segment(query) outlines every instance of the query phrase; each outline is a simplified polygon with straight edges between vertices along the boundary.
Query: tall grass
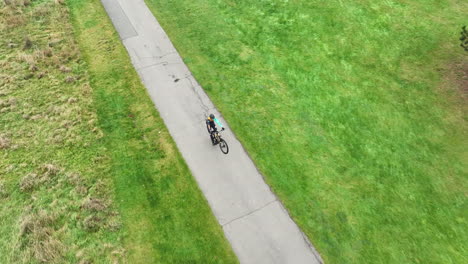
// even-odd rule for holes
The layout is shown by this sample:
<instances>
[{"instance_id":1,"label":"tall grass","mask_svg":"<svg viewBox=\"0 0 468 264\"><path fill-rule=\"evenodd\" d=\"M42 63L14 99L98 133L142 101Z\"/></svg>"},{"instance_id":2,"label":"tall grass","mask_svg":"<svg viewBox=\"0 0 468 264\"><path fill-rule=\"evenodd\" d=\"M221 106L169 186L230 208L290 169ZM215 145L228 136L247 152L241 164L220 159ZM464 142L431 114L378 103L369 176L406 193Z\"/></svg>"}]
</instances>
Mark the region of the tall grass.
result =
<instances>
[{"instance_id":1,"label":"tall grass","mask_svg":"<svg viewBox=\"0 0 468 264\"><path fill-rule=\"evenodd\" d=\"M32 2L24 0L0 1L0 259L1 263L235 263L236 259L219 226L202 196L132 67L127 55L99 1L66 1L37 0Z\"/></svg>"},{"instance_id":2,"label":"tall grass","mask_svg":"<svg viewBox=\"0 0 468 264\"><path fill-rule=\"evenodd\" d=\"M0 6L0 157L0 263L73 263L93 261L102 263L119 262L125 259L125 252L120 241L122 235L120 215L112 201L112 184L108 171L109 166L108 151L101 141L102 132L96 122L97 118L86 71L73 37L67 9L50 1L1 1Z\"/></svg>"},{"instance_id":3,"label":"tall grass","mask_svg":"<svg viewBox=\"0 0 468 264\"><path fill-rule=\"evenodd\" d=\"M467 87L456 87L468 69L467 55L458 45L459 32L468 12L468 4L463 1L216 1L164 1L146 0L194 74L226 118L293 217L329 263L467 263L467 203L466 106L460 94Z\"/></svg>"}]
</instances>

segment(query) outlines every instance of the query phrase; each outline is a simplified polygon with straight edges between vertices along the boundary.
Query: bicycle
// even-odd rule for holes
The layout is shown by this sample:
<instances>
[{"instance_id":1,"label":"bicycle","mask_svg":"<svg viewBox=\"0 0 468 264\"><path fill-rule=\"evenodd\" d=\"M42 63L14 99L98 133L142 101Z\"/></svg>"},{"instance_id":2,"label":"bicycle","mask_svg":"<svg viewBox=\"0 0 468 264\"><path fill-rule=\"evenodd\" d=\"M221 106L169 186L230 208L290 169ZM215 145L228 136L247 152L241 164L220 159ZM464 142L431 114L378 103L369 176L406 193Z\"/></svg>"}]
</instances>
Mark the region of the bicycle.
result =
<instances>
[{"instance_id":1,"label":"bicycle","mask_svg":"<svg viewBox=\"0 0 468 264\"><path fill-rule=\"evenodd\" d=\"M207 122L207 129L215 145L218 144L222 153L227 154L228 154L229 150L229 148L227 142L222 138L220 133L216 130L214 131L213 132ZM224 129L223 127L221 131L225 130Z\"/></svg>"}]
</instances>

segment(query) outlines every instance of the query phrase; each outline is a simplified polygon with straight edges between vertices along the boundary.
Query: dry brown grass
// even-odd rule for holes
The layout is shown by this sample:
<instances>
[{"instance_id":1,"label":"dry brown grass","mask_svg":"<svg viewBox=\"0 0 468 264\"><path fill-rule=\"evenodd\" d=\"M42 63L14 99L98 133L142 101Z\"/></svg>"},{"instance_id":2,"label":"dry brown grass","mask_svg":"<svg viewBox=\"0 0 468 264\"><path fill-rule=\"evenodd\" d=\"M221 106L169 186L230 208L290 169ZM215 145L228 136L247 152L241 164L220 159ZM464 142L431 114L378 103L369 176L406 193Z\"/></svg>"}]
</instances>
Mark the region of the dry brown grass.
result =
<instances>
[{"instance_id":1,"label":"dry brown grass","mask_svg":"<svg viewBox=\"0 0 468 264\"><path fill-rule=\"evenodd\" d=\"M64 65L61 65L59 68L60 71L64 73L66 73L71 72L71 68Z\"/></svg>"},{"instance_id":2,"label":"dry brown grass","mask_svg":"<svg viewBox=\"0 0 468 264\"><path fill-rule=\"evenodd\" d=\"M62 170L56 166L52 164L45 164L39 168L38 173L30 173L26 175L21 179L20 184L20 190L24 192L28 192L33 190L38 186L50 181L53 178Z\"/></svg>"},{"instance_id":3,"label":"dry brown grass","mask_svg":"<svg viewBox=\"0 0 468 264\"><path fill-rule=\"evenodd\" d=\"M51 16L52 11L50 3L46 3L39 6L33 10L32 16L36 18L40 17L41 18L47 18Z\"/></svg>"},{"instance_id":4,"label":"dry brown grass","mask_svg":"<svg viewBox=\"0 0 468 264\"><path fill-rule=\"evenodd\" d=\"M59 233L53 227L57 222L58 216L52 212L48 212L44 210L40 210L38 213L29 212L22 217L20 222L19 239L19 247L29 249L24 251L26 259L34 259L40 262L47 263L60 263L65 247L61 241L56 237Z\"/></svg>"},{"instance_id":5,"label":"dry brown grass","mask_svg":"<svg viewBox=\"0 0 468 264\"><path fill-rule=\"evenodd\" d=\"M76 173L68 173L67 176L68 182L72 185L80 185L83 181L83 180L80 174Z\"/></svg>"},{"instance_id":6,"label":"dry brown grass","mask_svg":"<svg viewBox=\"0 0 468 264\"><path fill-rule=\"evenodd\" d=\"M58 166L51 164L44 164L40 169L43 174L45 177L56 176L61 170Z\"/></svg>"},{"instance_id":7,"label":"dry brown grass","mask_svg":"<svg viewBox=\"0 0 468 264\"><path fill-rule=\"evenodd\" d=\"M83 222L83 226L85 229L86 230L90 232L95 232L102 228L104 226L103 219L100 217L96 215L91 215L87 217L86 217Z\"/></svg>"},{"instance_id":8,"label":"dry brown grass","mask_svg":"<svg viewBox=\"0 0 468 264\"><path fill-rule=\"evenodd\" d=\"M104 200L96 198L89 198L85 199L81 206L82 208L90 211L99 212L106 210L108 207L108 202L105 202Z\"/></svg>"},{"instance_id":9,"label":"dry brown grass","mask_svg":"<svg viewBox=\"0 0 468 264\"><path fill-rule=\"evenodd\" d=\"M48 47L46 48L45 48L40 52L42 52L42 56L45 57L49 58L52 57L53 53L52 49Z\"/></svg>"},{"instance_id":10,"label":"dry brown grass","mask_svg":"<svg viewBox=\"0 0 468 264\"><path fill-rule=\"evenodd\" d=\"M15 0L9 0L8 4L6 4L6 7L0 9L0 29L9 29L18 27L23 26L27 22L27 18L25 17L21 7L24 6L23 2ZM4 2L7 3L7 1Z\"/></svg>"},{"instance_id":11,"label":"dry brown grass","mask_svg":"<svg viewBox=\"0 0 468 264\"><path fill-rule=\"evenodd\" d=\"M112 231L118 231L121 227L120 217L117 212L112 210L111 201L107 199L95 197L96 196L90 196L83 199L80 207L82 215L87 216L82 220L82 225L84 229L90 232L95 232L101 229L106 229ZM94 193L101 193L105 192L106 184L102 182L97 182L94 187ZM81 185L80 186L76 186L75 191L77 191L84 186Z\"/></svg>"},{"instance_id":12,"label":"dry brown grass","mask_svg":"<svg viewBox=\"0 0 468 264\"><path fill-rule=\"evenodd\" d=\"M79 58L80 54L79 50L75 47L77 46L73 46L69 47L63 47L58 54L58 55L61 59L62 63L67 63L71 61L73 61Z\"/></svg>"},{"instance_id":13,"label":"dry brown grass","mask_svg":"<svg viewBox=\"0 0 468 264\"><path fill-rule=\"evenodd\" d=\"M68 76L65 78L65 82L68 83L72 83L76 81L76 78L73 76Z\"/></svg>"},{"instance_id":14,"label":"dry brown grass","mask_svg":"<svg viewBox=\"0 0 468 264\"><path fill-rule=\"evenodd\" d=\"M30 65L36 65L37 63L37 57L32 54L22 53L18 53L18 55L17 56L19 61L22 62L26 63Z\"/></svg>"},{"instance_id":15,"label":"dry brown grass","mask_svg":"<svg viewBox=\"0 0 468 264\"><path fill-rule=\"evenodd\" d=\"M10 139L5 135L1 135L0 133L0 149L6 149L10 148L11 144Z\"/></svg>"},{"instance_id":16,"label":"dry brown grass","mask_svg":"<svg viewBox=\"0 0 468 264\"><path fill-rule=\"evenodd\" d=\"M466 60L458 63L454 63L451 68L452 72L452 73L449 77L455 84L460 95L466 103L467 99L468 101L468 60Z\"/></svg>"},{"instance_id":17,"label":"dry brown grass","mask_svg":"<svg viewBox=\"0 0 468 264\"><path fill-rule=\"evenodd\" d=\"M4 113L15 109L17 105L17 99L12 97L12 98L7 99L3 100L0 99L0 113Z\"/></svg>"},{"instance_id":18,"label":"dry brown grass","mask_svg":"<svg viewBox=\"0 0 468 264\"><path fill-rule=\"evenodd\" d=\"M63 263L63 256L70 247L61 242L61 234L69 229L58 220L66 216L60 205L65 205L80 209L76 213L82 229L88 232L93 233L103 229L116 232L121 226L118 213L112 210L111 201L105 198L109 187L106 183L99 181L92 185L92 195L84 197L88 190L88 181L76 172L66 172L63 168L52 163L47 163L38 167L34 173L29 173L21 179L19 190L32 194L29 205L24 212L19 225L18 238L16 250L20 252L18 262L28 263L32 260L45 263ZM68 188L67 186L75 187L60 196L47 206L41 205L41 197L45 197L47 193ZM0 197L4 185L0 183ZM83 197L79 199L70 199L72 197Z\"/></svg>"},{"instance_id":19,"label":"dry brown grass","mask_svg":"<svg viewBox=\"0 0 468 264\"><path fill-rule=\"evenodd\" d=\"M24 192L27 192L33 190L33 189L38 183L38 175L34 173L29 173L21 179L20 186L20 190Z\"/></svg>"},{"instance_id":20,"label":"dry brown grass","mask_svg":"<svg viewBox=\"0 0 468 264\"><path fill-rule=\"evenodd\" d=\"M18 16L11 16L7 18L6 17L5 23L6 21L6 26L9 28L18 27L26 23L26 19L25 17L21 15L16 15Z\"/></svg>"},{"instance_id":21,"label":"dry brown grass","mask_svg":"<svg viewBox=\"0 0 468 264\"><path fill-rule=\"evenodd\" d=\"M4 5L16 7L21 6L27 6L31 4L31 1L29 0L4 0L2 1L6 4Z\"/></svg>"},{"instance_id":22,"label":"dry brown grass","mask_svg":"<svg viewBox=\"0 0 468 264\"><path fill-rule=\"evenodd\" d=\"M28 236L28 235L33 233L39 231L40 229L47 228L56 221L56 216L47 212L43 210L42 210L37 213L31 213L23 216L20 223L20 229L19 236L22 237Z\"/></svg>"}]
</instances>

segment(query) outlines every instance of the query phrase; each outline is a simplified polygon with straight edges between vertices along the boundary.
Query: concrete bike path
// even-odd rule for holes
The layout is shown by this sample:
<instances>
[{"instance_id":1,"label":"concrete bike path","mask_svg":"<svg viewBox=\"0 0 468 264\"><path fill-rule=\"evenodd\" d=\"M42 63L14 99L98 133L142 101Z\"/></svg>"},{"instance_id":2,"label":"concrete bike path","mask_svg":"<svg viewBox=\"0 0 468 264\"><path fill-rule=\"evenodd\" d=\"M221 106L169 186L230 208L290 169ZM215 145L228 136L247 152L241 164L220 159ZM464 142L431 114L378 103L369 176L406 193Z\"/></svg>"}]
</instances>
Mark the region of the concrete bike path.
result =
<instances>
[{"instance_id":1,"label":"concrete bike path","mask_svg":"<svg viewBox=\"0 0 468 264\"><path fill-rule=\"evenodd\" d=\"M101 0L131 58L133 64L149 93L159 112L222 228L233 249L241 263L313 263L322 263L320 257L307 239L294 222L265 182L253 163L220 114L192 75L167 36L143 0ZM226 127L223 137L229 145L230 151L228 155L224 155L217 146L212 146L204 121L208 113L214 113Z\"/></svg>"}]
</instances>

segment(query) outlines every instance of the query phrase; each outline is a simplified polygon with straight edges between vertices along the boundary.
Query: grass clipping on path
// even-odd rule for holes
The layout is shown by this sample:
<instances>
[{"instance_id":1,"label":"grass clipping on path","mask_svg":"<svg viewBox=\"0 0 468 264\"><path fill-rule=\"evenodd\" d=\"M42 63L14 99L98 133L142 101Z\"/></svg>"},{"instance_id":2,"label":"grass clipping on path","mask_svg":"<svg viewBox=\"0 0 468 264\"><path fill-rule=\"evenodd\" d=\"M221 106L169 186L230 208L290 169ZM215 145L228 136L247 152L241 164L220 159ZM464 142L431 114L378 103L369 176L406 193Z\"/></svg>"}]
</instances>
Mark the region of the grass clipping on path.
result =
<instances>
[{"instance_id":1,"label":"grass clipping on path","mask_svg":"<svg viewBox=\"0 0 468 264\"><path fill-rule=\"evenodd\" d=\"M0 3L0 162L0 263L88 263L117 262L124 257L124 251L120 245L120 217L112 204L112 184L104 175L108 175L109 160L106 156L106 150L99 142L103 132L99 129L84 65L72 35L67 8L56 1L8 0Z\"/></svg>"}]
</instances>

